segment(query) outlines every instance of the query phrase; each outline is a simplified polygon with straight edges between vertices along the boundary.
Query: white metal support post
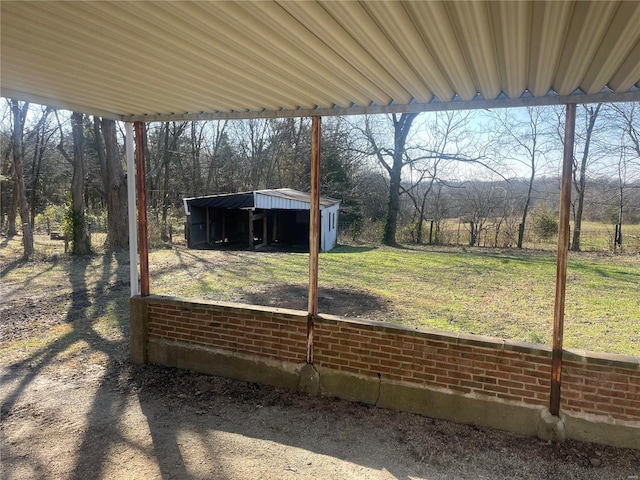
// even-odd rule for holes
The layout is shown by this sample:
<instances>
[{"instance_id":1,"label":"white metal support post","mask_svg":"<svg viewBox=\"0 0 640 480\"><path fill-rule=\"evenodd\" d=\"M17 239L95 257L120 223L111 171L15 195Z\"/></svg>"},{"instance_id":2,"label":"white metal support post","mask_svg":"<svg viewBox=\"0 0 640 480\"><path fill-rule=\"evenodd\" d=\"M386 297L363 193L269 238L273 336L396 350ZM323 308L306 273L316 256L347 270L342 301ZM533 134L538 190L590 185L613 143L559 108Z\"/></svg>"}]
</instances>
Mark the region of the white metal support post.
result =
<instances>
[{"instance_id":1,"label":"white metal support post","mask_svg":"<svg viewBox=\"0 0 640 480\"><path fill-rule=\"evenodd\" d=\"M134 150L134 138L133 125L130 121L125 124L126 139L125 148L127 171L128 212L129 240L130 272L130 278L131 296L137 296L139 292L138 261L138 245L137 236L138 228L137 224L136 195L136 181L135 177L136 173Z\"/></svg>"}]
</instances>

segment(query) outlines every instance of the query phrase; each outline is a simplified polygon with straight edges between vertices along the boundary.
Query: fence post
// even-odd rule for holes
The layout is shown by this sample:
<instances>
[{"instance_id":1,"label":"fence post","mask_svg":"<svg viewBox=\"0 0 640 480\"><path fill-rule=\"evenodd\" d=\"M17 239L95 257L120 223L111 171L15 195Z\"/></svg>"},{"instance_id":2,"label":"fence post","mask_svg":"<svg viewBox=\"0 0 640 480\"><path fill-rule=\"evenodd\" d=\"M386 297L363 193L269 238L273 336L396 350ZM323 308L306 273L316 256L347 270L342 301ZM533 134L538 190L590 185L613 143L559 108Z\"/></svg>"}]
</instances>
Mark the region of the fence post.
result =
<instances>
[{"instance_id":1,"label":"fence post","mask_svg":"<svg viewBox=\"0 0 640 480\"><path fill-rule=\"evenodd\" d=\"M430 246L433 242L433 230L434 222L432 219L430 223L429 241L429 244Z\"/></svg>"}]
</instances>

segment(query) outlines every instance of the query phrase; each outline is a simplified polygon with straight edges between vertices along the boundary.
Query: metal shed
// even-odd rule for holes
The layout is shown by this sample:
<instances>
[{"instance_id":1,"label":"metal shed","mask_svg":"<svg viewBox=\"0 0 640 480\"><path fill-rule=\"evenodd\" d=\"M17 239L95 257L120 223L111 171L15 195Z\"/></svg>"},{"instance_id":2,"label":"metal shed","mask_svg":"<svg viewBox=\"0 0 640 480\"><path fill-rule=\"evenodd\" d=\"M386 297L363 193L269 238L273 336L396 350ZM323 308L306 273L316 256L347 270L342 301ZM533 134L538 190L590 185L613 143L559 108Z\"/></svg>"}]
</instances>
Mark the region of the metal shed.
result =
<instances>
[{"instance_id":1,"label":"metal shed","mask_svg":"<svg viewBox=\"0 0 640 480\"><path fill-rule=\"evenodd\" d=\"M293 247L309 248L310 194L292 189L282 188L190 198L183 198L185 212L187 217L186 228L187 243L190 248L208 248L225 245L245 245L250 248L263 247L269 245L285 245ZM337 240L338 213L340 201L326 197L320 197L320 251L328 251L335 247Z\"/></svg>"}]
</instances>

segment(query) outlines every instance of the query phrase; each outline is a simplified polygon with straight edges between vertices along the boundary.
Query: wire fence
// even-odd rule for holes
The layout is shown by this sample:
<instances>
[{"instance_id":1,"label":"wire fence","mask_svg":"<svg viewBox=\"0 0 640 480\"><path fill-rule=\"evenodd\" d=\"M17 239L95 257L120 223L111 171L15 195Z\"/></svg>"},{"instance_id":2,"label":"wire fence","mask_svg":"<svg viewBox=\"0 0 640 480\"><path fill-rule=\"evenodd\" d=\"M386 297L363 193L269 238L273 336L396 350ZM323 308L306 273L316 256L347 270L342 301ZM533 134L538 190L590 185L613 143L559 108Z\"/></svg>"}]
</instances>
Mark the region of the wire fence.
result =
<instances>
[{"instance_id":1,"label":"wire fence","mask_svg":"<svg viewBox=\"0 0 640 480\"><path fill-rule=\"evenodd\" d=\"M473 225L473 239L471 223L457 219L445 219L438 223L429 221L423 222L421 242L419 239L417 224L399 225L397 233L397 242L407 244L416 243L440 245L469 246L500 248L516 247L518 238L518 225L517 221L485 224L479 227ZM583 222L580 238L580 251L597 252L640 253L640 225L622 225L621 244L615 242L617 230L615 225L593 222ZM357 242L373 244L380 243L383 236L384 222L365 221L340 224L340 243L349 243ZM549 250L557 250L557 234L544 237L536 234L529 225L524 231L523 248ZM573 233L574 226L572 222L570 228Z\"/></svg>"}]
</instances>

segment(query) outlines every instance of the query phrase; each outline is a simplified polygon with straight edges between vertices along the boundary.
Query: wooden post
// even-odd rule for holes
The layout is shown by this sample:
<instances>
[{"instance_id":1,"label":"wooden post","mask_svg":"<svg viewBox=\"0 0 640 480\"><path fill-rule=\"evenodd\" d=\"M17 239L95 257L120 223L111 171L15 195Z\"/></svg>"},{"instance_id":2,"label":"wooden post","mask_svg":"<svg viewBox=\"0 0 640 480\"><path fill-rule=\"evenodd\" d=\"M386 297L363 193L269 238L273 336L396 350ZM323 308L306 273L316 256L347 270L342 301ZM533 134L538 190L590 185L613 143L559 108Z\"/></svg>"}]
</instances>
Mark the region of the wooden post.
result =
<instances>
[{"instance_id":1,"label":"wooden post","mask_svg":"<svg viewBox=\"0 0 640 480\"><path fill-rule=\"evenodd\" d=\"M223 243L225 242L226 234L226 209L222 209L222 227L221 242Z\"/></svg>"},{"instance_id":2,"label":"wooden post","mask_svg":"<svg viewBox=\"0 0 640 480\"><path fill-rule=\"evenodd\" d=\"M263 218L263 242L262 242L265 246L268 245L268 221L266 213L265 212L265 216Z\"/></svg>"},{"instance_id":3,"label":"wooden post","mask_svg":"<svg viewBox=\"0 0 640 480\"><path fill-rule=\"evenodd\" d=\"M429 241L429 244L430 246L433 242L433 232L434 222L432 219L430 223Z\"/></svg>"},{"instance_id":4,"label":"wooden post","mask_svg":"<svg viewBox=\"0 0 640 480\"><path fill-rule=\"evenodd\" d=\"M276 243L277 239L278 217L279 219L278 214L276 214L271 218L273 218L272 223L272 243Z\"/></svg>"},{"instance_id":5,"label":"wooden post","mask_svg":"<svg viewBox=\"0 0 640 480\"><path fill-rule=\"evenodd\" d=\"M559 416L560 402L563 338L564 315L568 251L569 243L569 225L571 194L571 186L575 128L576 104L566 104L565 134L559 218L559 229L557 251L557 263L553 334L552 367L549 412L555 416Z\"/></svg>"},{"instance_id":6,"label":"wooden post","mask_svg":"<svg viewBox=\"0 0 640 480\"><path fill-rule=\"evenodd\" d=\"M140 295L144 297L150 295L149 281L148 250L147 215L146 190L145 151L144 152L145 140L145 125L141 122L134 122L136 148L135 149L136 175L138 230L140 273Z\"/></svg>"},{"instance_id":7,"label":"wooden post","mask_svg":"<svg viewBox=\"0 0 640 480\"><path fill-rule=\"evenodd\" d=\"M253 221L254 223L253 216L253 212L252 210L248 210L249 226L249 249L253 249L254 247L254 233L253 226L254 228Z\"/></svg>"},{"instance_id":8,"label":"wooden post","mask_svg":"<svg viewBox=\"0 0 640 480\"><path fill-rule=\"evenodd\" d=\"M320 151L321 129L321 117L312 117L311 162L310 208L309 245L309 279L308 302L307 360L307 363L313 364L313 348L314 326L313 322L314 318L318 313L318 278L320 215Z\"/></svg>"},{"instance_id":9,"label":"wooden post","mask_svg":"<svg viewBox=\"0 0 640 480\"><path fill-rule=\"evenodd\" d=\"M206 227L205 240L207 244L209 244L211 239L210 238L210 212L209 207L205 207Z\"/></svg>"}]
</instances>

